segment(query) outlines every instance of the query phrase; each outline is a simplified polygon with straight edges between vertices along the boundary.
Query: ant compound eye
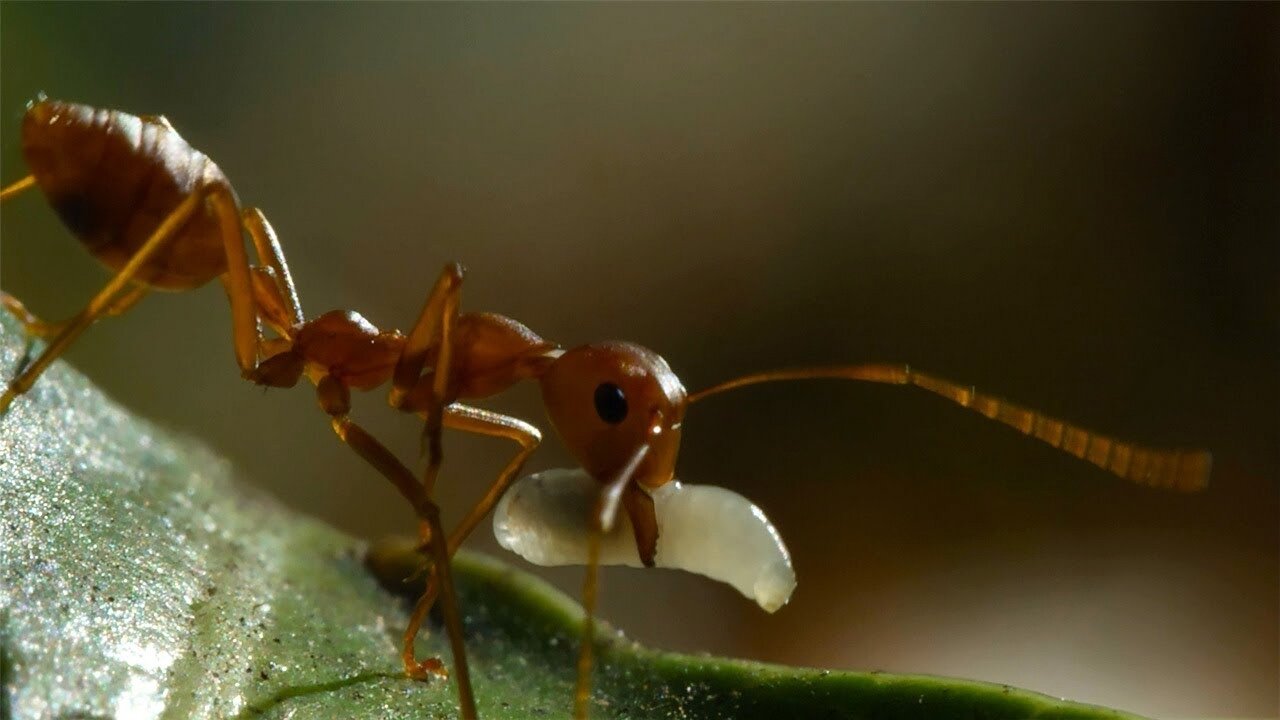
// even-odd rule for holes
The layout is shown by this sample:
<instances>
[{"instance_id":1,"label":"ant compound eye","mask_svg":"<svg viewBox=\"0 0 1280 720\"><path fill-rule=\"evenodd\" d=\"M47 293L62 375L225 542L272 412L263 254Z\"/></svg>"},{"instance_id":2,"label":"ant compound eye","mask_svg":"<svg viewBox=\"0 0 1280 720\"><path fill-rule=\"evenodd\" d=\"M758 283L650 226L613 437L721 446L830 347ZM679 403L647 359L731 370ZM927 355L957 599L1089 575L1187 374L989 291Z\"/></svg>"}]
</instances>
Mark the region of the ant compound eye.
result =
<instances>
[{"instance_id":1,"label":"ant compound eye","mask_svg":"<svg viewBox=\"0 0 1280 720\"><path fill-rule=\"evenodd\" d=\"M622 422L626 417L628 410L627 400L621 388L614 384L606 382L599 385L594 392L594 402L596 411L601 420L609 424L615 425Z\"/></svg>"}]
</instances>

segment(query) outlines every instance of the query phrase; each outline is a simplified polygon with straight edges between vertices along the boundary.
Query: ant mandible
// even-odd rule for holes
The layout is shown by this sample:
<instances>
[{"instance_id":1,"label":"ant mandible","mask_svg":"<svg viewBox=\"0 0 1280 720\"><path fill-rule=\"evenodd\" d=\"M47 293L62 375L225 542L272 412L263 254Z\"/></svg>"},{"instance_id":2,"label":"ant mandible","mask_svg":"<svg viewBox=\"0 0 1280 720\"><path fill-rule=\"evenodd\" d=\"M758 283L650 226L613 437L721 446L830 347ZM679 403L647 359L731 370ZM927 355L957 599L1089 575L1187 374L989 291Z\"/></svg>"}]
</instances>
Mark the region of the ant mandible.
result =
<instances>
[{"instance_id":1,"label":"ant mandible","mask_svg":"<svg viewBox=\"0 0 1280 720\"><path fill-rule=\"evenodd\" d=\"M442 593L464 717L475 715L448 558L508 490L541 440L540 431L523 421L460 403L494 396L522 380L537 380L551 423L590 480L591 510L586 516L585 622L574 699L574 716L585 717L588 709L592 621L603 537L624 517L640 564L653 566L679 549L658 544L713 542L716 530L764 538L743 562L762 566L767 583L754 589L757 601L771 611L786 602L794 583L785 549L763 514L738 495L721 490L710 502L734 511L702 516L706 532L667 538L655 498L670 508L681 430L688 406L721 392L764 382L832 378L921 387L1128 480L1158 487L1195 491L1206 484L1211 462L1207 451L1157 451L1106 437L904 365L872 364L780 370L744 376L689 395L661 355L627 342L596 343L565 350L510 318L492 313L459 313L462 266L447 265L409 334L379 330L354 311L334 311L305 321L279 244L261 212L246 209L243 221L229 183L212 162L185 143L164 120L41 100L30 108L24 127L24 152L34 175L3 190L3 199L38 182L66 223L117 275L79 315L56 329L39 322L15 300L5 299L32 332L58 331L48 348L6 391L0 410L99 316L126 311L148 288L184 290L221 277L231 300L237 360L245 377L266 386L292 387L305 375L316 387L319 401L339 437L393 482L418 513L422 538L433 558L430 580L413 611L404 639L403 659L410 676L444 671L437 661L416 662L412 643L438 593ZM521 448L445 541L431 496L442 460L441 431L444 427L516 441ZM370 390L391 382L390 406L424 417L429 461L421 483L382 445L349 420L350 390ZM570 496L563 481L531 485L522 480L524 503L508 499L498 512L510 533L504 544L528 556L557 501L548 495ZM137 191L147 170L162 177L163 190L146 196L154 221L149 224L130 195L104 181L70 149L94 144L116 148L113 161ZM725 579L735 571L714 565L725 559L687 558L684 567ZM249 266L240 235L243 224L265 266ZM543 553L548 563L577 561L578 553ZM258 320L279 336L264 341ZM706 504L708 495L691 491L682 495ZM525 525L510 524L522 511Z\"/></svg>"}]
</instances>

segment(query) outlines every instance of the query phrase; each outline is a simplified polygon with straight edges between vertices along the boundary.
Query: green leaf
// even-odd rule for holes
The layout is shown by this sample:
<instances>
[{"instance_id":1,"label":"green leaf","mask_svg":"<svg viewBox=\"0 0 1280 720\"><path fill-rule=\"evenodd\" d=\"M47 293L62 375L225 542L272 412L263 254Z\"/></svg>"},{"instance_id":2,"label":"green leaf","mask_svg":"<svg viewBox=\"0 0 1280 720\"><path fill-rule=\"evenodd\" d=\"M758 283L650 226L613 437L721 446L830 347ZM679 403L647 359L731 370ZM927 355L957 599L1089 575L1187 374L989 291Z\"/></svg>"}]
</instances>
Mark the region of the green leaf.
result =
<instances>
[{"instance_id":1,"label":"green leaf","mask_svg":"<svg viewBox=\"0 0 1280 720\"><path fill-rule=\"evenodd\" d=\"M362 543L238 484L229 465L199 444L130 416L66 365L57 362L0 420L0 607L4 716L168 718L237 717L452 717L456 710L453 684L413 682L402 676L397 649L409 601L383 589L364 565ZM1110 718L1131 716L998 685L928 677L807 670L660 652L639 647L606 627L602 632L592 714L598 718L947 718ZM456 564L480 711L485 718L565 717L569 712L581 608L538 579L483 556L461 553ZM373 567L393 587L419 562L411 551L395 543L378 546ZM11 377L23 354L25 341L7 312L0 315L0 375ZM438 626L419 650L447 656Z\"/></svg>"}]
</instances>

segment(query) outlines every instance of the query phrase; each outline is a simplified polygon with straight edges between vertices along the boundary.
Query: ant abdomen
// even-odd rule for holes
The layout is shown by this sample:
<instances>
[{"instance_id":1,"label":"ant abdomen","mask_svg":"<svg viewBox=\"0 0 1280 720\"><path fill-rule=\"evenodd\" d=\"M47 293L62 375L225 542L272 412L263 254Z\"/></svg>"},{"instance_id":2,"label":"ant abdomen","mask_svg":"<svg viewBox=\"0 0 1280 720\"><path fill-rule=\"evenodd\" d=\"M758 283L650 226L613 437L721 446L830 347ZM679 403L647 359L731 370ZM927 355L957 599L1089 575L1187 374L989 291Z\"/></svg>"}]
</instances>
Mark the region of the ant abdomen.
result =
<instances>
[{"instance_id":1,"label":"ant abdomen","mask_svg":"<svg viewBox=\"0 0 1280 720\"><path fill-rule=\"evenodd\" d=\"M161 116L142 116L41 98L32 104L24 118L22 137L23 156L35 180L62 221L103 264L119 271L168 216L197 189L208 186L230 187L224 174L207 156L191 147ZM211 209L200 208L191 216L170 244L138 271L136 278L157 289L179 290L199 286L227 271L226 255L216 216Z\"/></svg>"}]
</instances>

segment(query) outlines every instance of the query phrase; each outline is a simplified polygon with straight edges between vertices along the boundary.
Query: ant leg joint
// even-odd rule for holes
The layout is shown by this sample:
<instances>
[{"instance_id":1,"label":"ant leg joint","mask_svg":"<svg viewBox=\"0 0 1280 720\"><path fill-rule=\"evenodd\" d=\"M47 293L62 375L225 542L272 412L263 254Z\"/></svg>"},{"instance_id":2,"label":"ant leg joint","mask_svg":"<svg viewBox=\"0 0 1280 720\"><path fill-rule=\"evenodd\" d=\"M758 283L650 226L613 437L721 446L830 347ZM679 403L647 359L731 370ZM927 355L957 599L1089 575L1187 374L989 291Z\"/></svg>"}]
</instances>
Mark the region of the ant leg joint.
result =
<instances>
[{"instance_id":1,"label":"ant leg joint","mask_svg":"<svg viewBox=\"0 0 1280 720\"><path fill-rule=\"evenodd\" d=\"M244 377L258 385L273 387L294 387L300 379L305 366L305 359L299 354L291 350L287 350L274 355L259 363L257 367L244 373ZM325 410L330 415L336 414ZM322 408L324 403L322 399Z\"/></svg>"},{"instance_id":2,"label":"ant leg joint","mask_svg":"<svg viewBox=\"0 0 1280 720\"><path fill-rule=\"evenodd\" d=\"M347 415L350 410L350 391L341 381L331 375L325 375L316 386L318 402L321 408L326 414L334 417Z\"/></svg>"},{"instance_id":3,"label":"ant leg joint","mask_svg":"<svg viewBox=\"0 0 1280 720\"><path fill-rule=\"evenodd\" d=\"M444 266L442 274L448 278L450 282L449 289L456 289L461 283L464 278L466 270L465 266L459 261L453 261L448 263Z\"/></svg>"},{"instance_id":4,"label":"ant leg joint","mask_svg":"<svg viewBox=\"0 0 1280 720\"><path fill-rule=\"evenodd\" d=\"M415 504L415 509L419 517L433 524L440 522L440 511L438 505L424 495Z\"/></svg>"}]
</instances>

